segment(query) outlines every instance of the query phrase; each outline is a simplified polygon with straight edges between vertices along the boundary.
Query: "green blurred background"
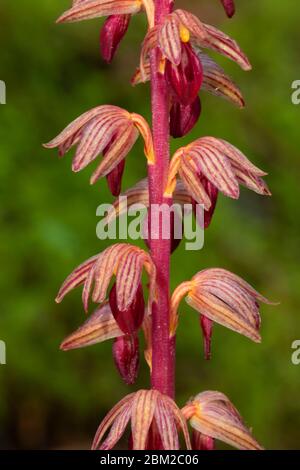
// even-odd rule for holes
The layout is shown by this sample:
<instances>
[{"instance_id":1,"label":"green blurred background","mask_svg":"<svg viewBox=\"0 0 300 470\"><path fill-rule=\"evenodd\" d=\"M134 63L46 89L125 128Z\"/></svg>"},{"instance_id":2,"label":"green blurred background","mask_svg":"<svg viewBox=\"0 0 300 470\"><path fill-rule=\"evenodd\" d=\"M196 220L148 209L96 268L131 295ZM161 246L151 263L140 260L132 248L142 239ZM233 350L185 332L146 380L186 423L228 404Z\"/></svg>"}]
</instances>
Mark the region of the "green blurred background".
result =
<instances>
[{"instance_id":1,"label":"green blurred background","mask_svg":"<svg viewBox=\"0 0 300 470\"><path fill-rule=\"evenodd\" d=\"M54 303L56 292L65 277L77 264L106 247L96 237L96 208L100 203L112 200L104 180L91 188L88 183L91 167L79 174L71 174L71 155L59 161L55 151L45 151L40 144L49 140L74 118L95 105L108 103L117 104L150 118L148 85L131 88L129 81L138 61L140 44L145 30L145 21L141 15L135 18L116 58L111 66L105 66L99 55L98 37L101 21L97 20L70 25L56 26L54 20L71 2L67 0L17 1L2 0L0 7L1 26L0 33L1 46L0 77L7 85L7 106L0 106L0 137L1 217L0 248L2 265L1 284L0 338L7 343L7 365L0 366L0 448L88 448L100 418L129 390L121 382L113 365L110 342L82 350L65 353L58 351L61 340L84 320L79 290L73 293L59 306ZM203 94L203 115L191 138L209 134L225 138L243 150L253 162L270 173L268 180L274 198L263 198L243 189L239 202L220 197L213 224L207 232L204 250L195 253L185 252L183 244L172 257L172 287L204 267L220 266L240 274L271 299L281 301L280 307L262 307L262 344L258 345L224 328L216 326L213 339L213 357L210 363L203 361L202 344L197 317L187 306L183 306L178 338L177 381L177 400L180 405L193 394L206 389L217 389L229 395L264 446L268 448L299 448L300 428L299 378L300 368L291 363L291 343L300 337L299 308L300 259L299 252L299 108L291 104L291 82L300 78L299 55L299 0L283 2L271 0L237 0L237 14L232 21L227 20L218 0L198 0L186 2L181 0L177 6L189 7L206 22L214 24L235 37L248 54L253 66L252 73L244 73L236 65L222 59L218 60L240 85L246 98L247 108L242 111L219 99ZM128 159L124 187L128 187L146 175L142 146L139 141ZM143 362L136 389L148 386L148 370ZM176 141L172 145L177 148L184 141Z\"/></svg>"}]
</instances>

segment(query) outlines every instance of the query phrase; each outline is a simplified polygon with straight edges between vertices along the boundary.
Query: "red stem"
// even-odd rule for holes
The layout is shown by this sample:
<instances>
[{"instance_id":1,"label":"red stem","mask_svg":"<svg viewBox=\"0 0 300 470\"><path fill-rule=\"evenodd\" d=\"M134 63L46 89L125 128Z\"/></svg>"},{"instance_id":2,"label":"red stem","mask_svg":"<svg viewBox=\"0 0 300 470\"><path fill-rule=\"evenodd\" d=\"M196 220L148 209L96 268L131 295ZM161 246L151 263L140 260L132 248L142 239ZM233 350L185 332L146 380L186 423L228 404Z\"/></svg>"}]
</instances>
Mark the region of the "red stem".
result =
<instances>
[{"instance_id":1,"label":"red stem","mask_svg":"<svg viewBox=\"0 0 300 470\"><path fill-rule=\"evenodd\" d=\"M169 334L170 329L169 324L170 268L170 240L163 239L160 229L158 239L151 239L151 254L157 269L158 299L153 305L152 316L152 374L151 379L152 387L174 398L175 338L170 339ZM168 89L165 79L158 71L160 56L156 49L152 54L151 59L152 112L154 147L156 158L156 163L149 166L149 185L150 207L164 203L170 205L172 200L163 198L163 189L165 185L168 172L170 155L169 140L169 102ZM155 24L160 24L166 15L170 13L173 1L168 0L155 0ZM151 226L151 214L150 216L150 228Z\"/></svg>"}]
</instances>

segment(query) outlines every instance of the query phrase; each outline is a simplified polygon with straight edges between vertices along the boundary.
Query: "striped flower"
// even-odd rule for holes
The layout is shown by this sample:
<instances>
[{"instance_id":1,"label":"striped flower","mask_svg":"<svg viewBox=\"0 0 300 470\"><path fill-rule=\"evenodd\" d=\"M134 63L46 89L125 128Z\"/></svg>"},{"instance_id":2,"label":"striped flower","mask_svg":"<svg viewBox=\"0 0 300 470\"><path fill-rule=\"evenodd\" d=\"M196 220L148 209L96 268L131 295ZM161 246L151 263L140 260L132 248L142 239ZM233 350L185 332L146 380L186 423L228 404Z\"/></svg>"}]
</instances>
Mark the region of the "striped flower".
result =
<instances>
[{"instance_id":1,"label":"striped flower","mask_svg":"<svg viewBox=\"0 0 300 470\"><path fill-rule=\"evenodd\" d=\"M263 195L270 195L270 191L261 177L267 174L255 166L236 148L227 142L223 140L212 137L204 137L197 140L185 147L180 148L175 154L170 164L169 175L165 196L170 197L173 193L176 183L176 178L178 174L192 197L200 204L203 204L206 211L211 209L215 201L210 195L207 189L207 181L217 189L227 196L238 200L240 192L239 184L243 185L257 193Z\"/></svg>"},{"instance_id":2,"label":"striped flower","mask_svg":"<svg viewBox=\"0 0 300 470\"><path fill-rule=\"evenodd\" d=\"M272 305L270 302L245 281L238 276L228 271L218 268L202 270L194 276L191 281L185 282L179 285L172 295L171 304L172 330L175 332L178 320L178 308L181 301L185 296L187 303L203 316L210 320L220 324L249 338L256 342L260 342L261 338L259 333L261 321L259 309L259 302Z\"/></svg>"},{"instance_id":3,"label":"striped flower","mask_svg":"<svg viewBox=\"0 0 300 470\"><path fill-rule=\"evenodd\" d=\"M194 49L202 63L203 71L203 80L201 89L208 92L213 95L221 97L229 101L242 109L245 105L244 99L240 90L237 86L218 64L200 49L195 46ZM143 62L143 68L138 68L135 73L131 81L133 86L150 81L150 61L148 56Z\"/></svg>"},{"instance_id":4,"label":"striped flower","mask_svg":"<svg viewBox=\"0 0 300 470\"><path fill-rule=\"evenodd\" d=\"M235 11L235 5L234 0L221 0L221 2L223 6L228 17L230 18L234 15Z\"/></svg>"},{"instance_id":5,"label":"striped flower","mask_svg":"<svg viewBox=\"0 0 300 470\"><path fill-rule=\"evenodd\" d=\"M153 164L154 158L152 135L149 126L142 116L134 113L130 113L116 106L104 105L92 109L82 115L74 121L55 138L44 146L47 148L53 148L58 147L60 157L64 156L73 146L77 146L76 152L73 161L72 168L74 172L79 172L96 159L99 155L103 153L103 158L100 164L91 177L91 184L93 184L101 177L109 175L119 166L132 148L136 141L140 132L145 142L145 154L149 164Z\"/></svg>"},{"instance_id":6,"label":"striped flower","mask_svg":"<svg viewBox=\"0 0 300 470\"><path fill-rule=\"evenodd\" d=\"M163 449L168 450L179 450L179 443L178 428L183 431L184 436L187 449L191 449L190 439L185 420L178 407L172 399L156 390L141 390L125 397L112 409L104 419L97 431L94 440L92 450L109 450L114 448L123 435L130 421L131 421L132 450L144 450L150 447L149 439L153 440L152 431L154 427L161 441ZM104 437L109 430L109 432L106 438Z\"/></svg>"},{"instance_id":7,"label":"striped flower","mask_svg":"<svg viewBox=\"0 0 300 470\"><path fill-rule=\"evenodd\" d=\"M193 47L207 48L217 52L236 62L244 70L250 70L251 66L248 59L236 42L224 33L213 27L202 22L194 15L184 10L178 9L166 17L165 21L160 25L150 29L144 41L141 54L140 67L143 81L147 75L145 69L150 53L155 47L159 47L162 56L162 60L167 60L175 66L180 65L184 51L182 44L189 44Z\"/></svg>"},{"instance_id":8,"label":"striped flower","mask_svg":"<svg viewBox=\"0 0 300 470\"><path fill-rule=\"evenodd\" d=\"M79 21L103 17L113 15L130 15L145 11L147 15L150 26L153 26L154 20L154 7L153 0L73 0L72 7L65 12L58 18L57 23L77 22Z\"/></svg>"},{"instance_id":9,"label":"striped flower","mask_svg":"<svg viewBox=\"0 0 300 470\"><path fill-rule=\"evenodd\" d=\"M186 406L182 409L182 413L189 422L192 428L203 435L213 439L217 439L241 450L262 450L260 444L255 440L250 431L245 425L240 415L237 410L226 396L222 393L214 391L207 391L199 394L188 402Z\"/></svg>"},{"instance_id":10,"label":"striped flower","mask_svg":"<svg viewBox=\"0 0 300 470\"><path fill-rule=\"evenodd\" d=\"M190 131L197 121L200 115L201 106L197 96L201 87L217 95L225 97L241 107L244 106L244 101L238 88L215 62L202 52L202 48L207 48L216 51L238 63L245 70L250 70L251 66L247 58L236 42L222 32L211 26L203 23L195 16L185 10L176 10L168 16L163 24L151 29L148 33L143 44L140 62L140 67L133 79L133 84L148 81L150 74L149 56L152 49L158 46L161 52L161 64L159 72L164 73L172 89L171 126L171 135L175 137L181 137ZM186 117L193 112L187 124Z\"/></svg>"},{"instance_id":11,"label":"striped flower","mask_svg":"<svg viewBox=\"0 0 300 470\"><path fill-rule=\"evenodd\" d=\"M116 278L116 305L119 312L125 312L135 301L140 285L143 268L145 268L149 278L149 286L150 292L149 301L150 305L155 297L156 270L149 254L139 248L129 244L123 244L119 243L108 248L103 252L89 259L78 267L67 277L60 290L56 299L58 303L73 289L83 284L83 292L82 297L85 310L88 311L88 301L91 294L93 302L100 304L104 302L106 298L109 285L113 276Z\"/></svg>"}]
</instances>

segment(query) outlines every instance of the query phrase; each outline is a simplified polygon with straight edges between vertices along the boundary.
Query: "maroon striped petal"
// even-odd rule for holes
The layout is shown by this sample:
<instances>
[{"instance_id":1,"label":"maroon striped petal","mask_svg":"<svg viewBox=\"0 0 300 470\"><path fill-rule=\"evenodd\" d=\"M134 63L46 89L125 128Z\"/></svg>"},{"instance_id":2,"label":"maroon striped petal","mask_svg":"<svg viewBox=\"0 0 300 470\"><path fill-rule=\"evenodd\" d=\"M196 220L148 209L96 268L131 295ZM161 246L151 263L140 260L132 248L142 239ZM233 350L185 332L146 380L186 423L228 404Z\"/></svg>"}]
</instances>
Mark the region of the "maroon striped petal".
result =
<instances>
[{"instance_id":1,"label":"maroon striped petal","mask_svg":"<svg viewBox=\"0 0 300 470\"><path fill-rule=\"evenodd\" d=\"M75 269L66 279L60 289L58 294L56 298L56 303L60 303L63 299L70 291L84 283L90 271L100 255L97 255L90 258Z\"/></svg>"},{"instance_id":2,"label":"maroon striped petal","mask_svg":"<svg viewBox=\"0 0 300 470\"><path fill-rule=\"evenodd\" d=\"M80 328L66 338L61 345L61 349L65 351L81 348L96 344L110 339L119 337L123 334L116 322L112 314L109 304L106 303L96 309L96 310Z\"/></svg>"},{"instance_id":3,"label":"maroon striped petal","mask_svg":"<svg viewBox=\"0 0 300 470\"><path fill-rule=\"evenodd\" d=\"M215 439L220 440L241 450L262 450L260 444L255 440L250 431L245 425L240 415L236 409L225 395L219 392L207 391L199 394L188 403L182 410L183 413L189 421L193 429L200 433Z\"/></svg>"},{"instance_id":4,"label":"maroon striped petal","mask_svg":"<svg viewBox=\"0 0 300 470\"><path fill-rule=\"evenodd\" d=\"M98 450L109 450L114 448L123 435L130 419L131 413L131 405L130 403L126 405L128 406L124 406L122 410L118 415L113 424L107 437L100 446Z\"/></svg>"},{"instance_id":5,"label":"maroon striped petal","mask_svg":"<svg viewBox=\"0 0 300 470\"><path fill-rule=\"evenodd\" d=\"M131 424L132 430L133 450L143 450L146 448L147 438L149 431L153 418L156 406L158 396L160 395L158 391L154 390L141 390L135 394L132 407L132 411Z\"/></svg>"},{"instance_id":6,"label":"maroon striped petal","mask_svg":"<svg viewBox=\"0 0 300 470\"><path fill-rule=\"evenodd\" d=\"M180 28L177 19L171 14L165 18L164 22L158 31L158 42L162 53L164 58L165 58L175 66L177 66L180 64L182 56L182 45L180 35Z\"/></svg>"},{"instance_id":7,"label":"maroon striped petal","mask_svg":"<svg viewBox=\"0 0 300 470\"><path fill-rule=\"evenodd\" d=\"M139 0L90 0L88 1L76 2L70 9L65 12L58 18L57 23L75 22L90 19L113 15L130 14L138 13L142 8L142 2Z\"/></svg>"},{"instance_id":8,"label":"maroon striped petal","mask_svg":"<svg viewBox=\"0 0 300 470\"><path fill-rule=\"evenodd\" d=\"M239 88L224 71L217 63L208 56L202 52L200 48L194 47L196 52L201 61L203 68L203 80L202 89L212 94L223 98L231 102L242 109L245 105L244 99L241 92Z\"/></svg>"},{"instance_id":9,"label":"maroon striped petal","mask_svg":"<svg viewBox=\"0 0 300 470\"><path fill-rule=\"evenodd\" d=\"M170 407L168 403L160 396L157 401L157 405L155 411L155 422L157 426L158 432L162 441L163 449L168 450L179 450L179 442L178 433L175 420L173 411Z\"/></svg>"},{"instance_id":10,"label":"maroon striped petal","mask_svg":"<svg viewBox=\"0 0 300 470\"><path fill-rule=\"evenodd\" d=\"M132 393L123 398L120 402L115 405L112 410L108 413L100 425L97 431L93 441L92 450L101 449L101 445L103 445L103 438L108 430L112 427L114 423L118 418L124 414L126 415L126 426L129 421L131 414L132 407L133 401L135 395L136 394ZM111 440L114 436L114 431L110 436ZM114 438L113 445L116 443Z\"/></svg>"},{"instance_id":11,"label":"maroon striped petal","mask_svg":"<svg viewBox=\"0 0 300 470\"><path fill-rule=\"evenodd\" d=\"M238 64L243 70L247 71L251 70L252 67L247 57L236 42L226 34L214 27L210 25L204 24L206 35L204 39L195 38L195 43L201 47L208 48L221 54L225 56Z\"/></svg>"}]
</instances>

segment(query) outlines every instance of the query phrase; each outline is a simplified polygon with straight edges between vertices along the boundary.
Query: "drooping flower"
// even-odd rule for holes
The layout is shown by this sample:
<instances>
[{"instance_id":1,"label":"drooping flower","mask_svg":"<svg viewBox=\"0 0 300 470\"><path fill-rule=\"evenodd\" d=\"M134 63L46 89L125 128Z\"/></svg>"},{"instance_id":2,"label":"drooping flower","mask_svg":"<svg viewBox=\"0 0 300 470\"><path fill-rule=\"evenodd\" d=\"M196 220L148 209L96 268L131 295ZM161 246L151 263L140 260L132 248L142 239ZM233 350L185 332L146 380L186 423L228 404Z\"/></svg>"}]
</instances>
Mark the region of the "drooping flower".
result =
<instances>
[{"instance_id":1,"label":"drooping flower","mask_svg":"<svg viewBox=\"0 0 300 470\"><path fill-rule=\"evenodd\" d=\"M194 276L191 281L185 282L179 285L175 290L171 299L171 307L172 329L175 332L178 320L178 308L181 301L185 296L187 303L203 316L210 320L220 324L249 338L255 342L260 342L261 338L259 333L261 320L259 309L259 302L272 305L273 304L256 291L256 290L240 277L226 270L218 268L202 270Z\"/></svg>"},{"instance_id":2,"label":"drooping flower","mask_svg":"<svg viewBox=\"0 0 300 470\"><path fill-rule=\"evenodd\" d=\"M120 375L127 385L131 385L135 383L138 374L139 366L139 338L135 335L125 335L115 339L113 346L113 356L115 364Z\"/></svg>"},{"instance_id":3,"label":"drooping flower","mask_svg":"<svg viewBox=\"0 0 300 470\"><path fill-rule=\"evenodd\" d=\"M235 11L235 5L234 0L221 0L221 2L223 6L228 17L230 18L234 15Z\"/></svg>"},{"instance_id":4,"label":"drooping flower","mask_svg":"<svg viewBox=\"0 0 300 470\"><path fill-rule=\"evenodd\" d=\"M245 425L240 415L237 410L226 396L220 392L212 391L207 391L199 394L188 402L186 406L182 409L182 413L189 422L192 428L198 432L213 439L217 439L241 450L262 450L260 444L255 440L250 431Z\"/></svg>"},{"instance_id":5,"label":"drooping flower","mask_svg":"<svg viewBox=\"0 0 300 470\"><path fill-rule=\"evenodd\" d=\"M150 77L150 65L149 61L150 53L155 47L159 47L162 58L159 73L164 73L170 84L173 91L173 99L182 105L187 106L193 103L201 87L216 95L225 97L241 107L245 106L244 101L238 88L215 62L202 52L202 48L207 48L226 56L237 63L245 70L250 70L251 66L247 58L236 42L224 33L209 25L204 24L195 16L184 10L176 10L167 16L163 24L150 29L144 41L141 54L140 67L133 78L133 84L147 81ZM198 121L194 112L194 119L189 122L194 124ZM180 123L176 126L181 128Z\"/></svg>"},{"instance_id":6,"label":"drooping flower","mask_svg":"<svg viewBox=\"0 0 300 470\"><path fill-rule=\"evenodd\" d=\"M130 23L131 15L112 15L107 18L101 30L100 37L100 43L101 53L104 60L108 63L112 61L119 45L126 33L128 29Z\"/></svg>"},{"instance_id":7,"label":"drooping flower","mask_svg":"<svg viewBox=\"0 0 300 470\"><path fill-rule=\"evenodd\" d=\"M113 449L124 433L129 421L131 421L132 445L132 450L144 450L148 448L149 438L152 438L152 431L151 427L154 425L161 440L163 449L168 450L179 450L179 445L178 428L183 431L184 436L187 449L191 449L191 445L186 423L178 407L172 399L156 390L139 390L141 391L128 395L117 404L108 414L104 419L99 427L95 436L92 448L94 450L108 450ZM105 435L109 430L109 432L105 440Z\"/></svg>"},{"instance_id":8,"label":"drooping flower","mask_svg":"<svg viewBox=\"0 0 300 470\"><path fill-rule=\"evenodd\" d=\"M169 176L165 196L168 197L172 195L176 184L176 177L178 173L190 194L199 204L203 204L206 212L212 209L216 201L217 190L221 191L227 196L235 199L239 199L239 184L243 185L257 193L263 195L269 195L271 194L266 184L261 177L267 174L255 166L236 148L224 140L211 137L203 137L186 146L181 148L175 153L170 165ZM203 179L208 181L213 185L214 197L209 197L207 183L203 184Z\"/></svg>"},{"instance_id":9,"label":"drooping flower","mask_svg":"<svg viewBox=\"0 0 300 470\"><path fill-rule=\"evenodd\" d=\"M143 117L137 114L129 112L116 106L104 105L92 109L82 115L74 121L55 138L44 146L47 148L53 148L58 147L60 156L64 156L75 144L77 148L73 161L72 168L74 172L79 172L96 159L101 153L105 151L104 157L100 164L91 177L91 183L94 184L100 177L109 175L125 158L135 143L140 132L145 142L145 154L150 165L154 162L154 156L152 136L149 126Z\"/></svg>"},{"instance_id":10,"label":"drooping flower","mask_svg":"<svg viewBox=\"0 0 300 470\"><path fill-rule=\"evenodd\" d=\"M140 285L143 268L145 268L149 278L149 303L151 304L156 294L156 271L155 266L149 254L137 247L129 244L124 244L118 243L108 248L103 252L89 259L78 267L67 277L60 290L56 299L58 303L73 289L83 284L83 304L86 311L88 310L88 303L91 293L93 302L100 304L105 301L109 284L114 274L116 278L116 300L118 309L122 312L128 310L132 303L136 301L136 296Z\"/></svg>"},{"instance_id":11,"label":"drooping flower","mask_svg":"<svg viewBox=\"0 0 300 470\"><path fill-rule=\"evenodd\" d=\"M162 59L171 62L174 66L178 66L181 62L184 51L182 44L189 44L193 47L207 48L217 52L236 62L243 70L250 70L251 66L248 59L236 42L224 33L213 27L202 22L194 15L184 10L178 9L166 17L162 24L151 29L148 33L143 44L140 63L141 80L147 79L147 74L145 67L148 62L150 52L156 47L159 47L162 55Z\"/></svg>"},{"instance_id":12,"label":"drooping flower","mask_svg":"<svg viewBox=\"0 0 300 470\"><path fill-rule=\"evenodd\" d=\"M240 90L237 86L218 64L200 49L194 46L194 49L200 59L203 69L203 81L201 89L208 92L213 95L221 97L231 102L242 109L246 105ZM143 69L138 68L132 78L131 82L133 86L150 81L150 64L149 57L143 59Z\"/></svg>"}]
</instances>

